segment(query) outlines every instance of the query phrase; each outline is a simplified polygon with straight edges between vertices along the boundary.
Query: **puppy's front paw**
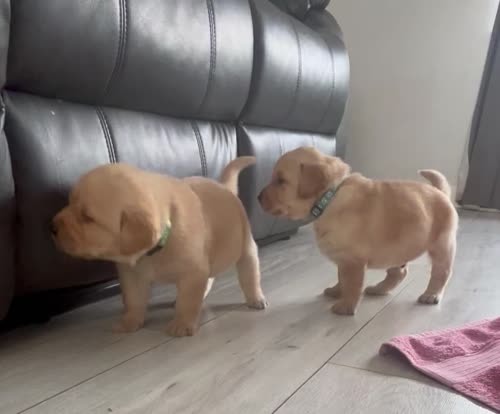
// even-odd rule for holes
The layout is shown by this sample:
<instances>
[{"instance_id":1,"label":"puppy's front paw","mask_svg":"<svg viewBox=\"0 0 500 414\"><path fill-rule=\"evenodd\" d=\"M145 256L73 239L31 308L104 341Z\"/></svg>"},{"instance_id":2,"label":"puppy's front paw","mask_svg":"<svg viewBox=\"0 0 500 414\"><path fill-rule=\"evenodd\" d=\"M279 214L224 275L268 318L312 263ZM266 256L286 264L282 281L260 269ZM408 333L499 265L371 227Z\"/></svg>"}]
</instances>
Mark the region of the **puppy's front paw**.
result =
<instances>
[{"instance_id":1,"label":"puppy's front paw","mask_svg":"<svg viewBox=\"0 0 500 414\"><path fill-rule=\"evenodd\" d=\"M265 297L263 297L256 299L247 301L247 306L252 309L261 310L263 310L268 307L268 303Z\"/></svg>"},{"instance_id":2,"label":"puppy's front paw","mask_svg":"<svg viewBox=\"0 0 500 414\"><path fill-rule=\"evenodd\" d=\"M338 298L341 296L341 292L340 287L337 283L335 286L326 288L323 293L324 293L325 296L332 298Z\"/></svg>"},{"instance_id":3,"label":"puppy's front paw","mask_svg":"<svg viewBox=\"0 0 500 414\"><path fill-rule=\"evenodd\" d=\"M422 304L433 305L435 305L439 303L441 299L442 294L432 294L424 293L418 298L418 302Z\"/></svg>"},{"instance_id":4,"label":"puppy's front paw","mask_svg":"<svg viewBox=\"0 0 500 414\"><path fill-rule=\"evenodd\" d=\"M333 313L340 315L354 315L356 311L357 305L357 304L344 300L339 300L338 302L333 305L331 309Z\"/></svg>"},{"instance_id":5,"label":"puppy's front paw","mask_svg":"<svg viewBox=\"0 0 500 414\"><path fill-rule=\"evenodd\" d=\"M167 324L166 331L168 335L175 337L193 336L197 332L198 328L198 324L194 322L188 322L176 319L174 319Z\"/></svg>"},{"instance_id":6,"label":"puppy's front paw","mask_svg":"<svg viewBox=\"0 0 500 414\"><path fill-rule=\"evenodd\" d=\"M115 333L131 333L136 331L143 327L143 320L139 318L135 318L130 316L124 316L121 320L115 323L112 327L112 331Z\"/></svg>"}]
</instances>

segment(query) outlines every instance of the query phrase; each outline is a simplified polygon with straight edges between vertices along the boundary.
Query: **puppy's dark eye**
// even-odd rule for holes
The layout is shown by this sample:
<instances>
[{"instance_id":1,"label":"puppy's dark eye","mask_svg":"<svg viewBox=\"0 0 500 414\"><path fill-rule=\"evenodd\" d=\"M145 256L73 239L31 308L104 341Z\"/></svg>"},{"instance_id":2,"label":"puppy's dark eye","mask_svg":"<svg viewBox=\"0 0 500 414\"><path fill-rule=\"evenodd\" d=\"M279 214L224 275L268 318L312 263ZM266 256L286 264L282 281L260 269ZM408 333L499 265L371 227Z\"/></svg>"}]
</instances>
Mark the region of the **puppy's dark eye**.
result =
<instances>
[{"instance_id":1,"label":"puppy's dark eye","mask_svg":"<svg viewBox=\"0 0 500 414\"><path fill-rule=\"evenodd\" d=\"M279 176L278 176L276 180L276 184L279 186L281 186L285 184L286 184L286 180L283 177Z\"/></svg>"},{"instance_id":2,"label":"puppy's dark eye","mask_svg":"<svg viewBox=\"0 0 500 414\"><path fill-rule=\"evenodd\" d=\"M86 211L82 211L81 215L82 221L82 222L87 223L93 223L95 220L91 217L89 215Z\"/></svg>"}]
</instances>

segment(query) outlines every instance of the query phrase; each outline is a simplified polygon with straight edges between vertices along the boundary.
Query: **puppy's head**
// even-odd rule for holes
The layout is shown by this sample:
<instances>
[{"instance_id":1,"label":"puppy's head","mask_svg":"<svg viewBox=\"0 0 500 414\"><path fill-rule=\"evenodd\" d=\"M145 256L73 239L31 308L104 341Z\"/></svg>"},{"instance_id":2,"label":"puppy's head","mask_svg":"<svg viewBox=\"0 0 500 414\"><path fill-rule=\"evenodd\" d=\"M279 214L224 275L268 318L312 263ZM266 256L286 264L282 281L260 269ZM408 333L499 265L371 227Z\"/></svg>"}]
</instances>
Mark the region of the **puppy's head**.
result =
<instances>
[{"instance_id":1,"label":"puppy's head","mask_svg":"<svg viewBox=\"0 0 500 414\"><path fill-rule=\"evenodd\" d=\"M113 164L99 167L82 176L71 192L68 205L59 212L52 221L51 230L55 243L61 250L70 255L88 259L99 259L132 263L145 252L154 247L161 235L159 214L147 187L141 179L141 171L125 164Z\"/></svg>"},{"instance_id":2,"label":"puppy's head","mask_svg":"<svg viewBox=\"0 0 500 414\"><path fill-rule=\"evenodd\" d=\"M350 172L350 167L344 162L338 158L324 155L312 147L301 147L285 154L278 160L274 168L271 183L266 186L259 195L259 200L264 210L276 216L284 216L291 219L303 219L307 217L316 200L331 187L339 184Z\"/></svg>"}]
</instances>

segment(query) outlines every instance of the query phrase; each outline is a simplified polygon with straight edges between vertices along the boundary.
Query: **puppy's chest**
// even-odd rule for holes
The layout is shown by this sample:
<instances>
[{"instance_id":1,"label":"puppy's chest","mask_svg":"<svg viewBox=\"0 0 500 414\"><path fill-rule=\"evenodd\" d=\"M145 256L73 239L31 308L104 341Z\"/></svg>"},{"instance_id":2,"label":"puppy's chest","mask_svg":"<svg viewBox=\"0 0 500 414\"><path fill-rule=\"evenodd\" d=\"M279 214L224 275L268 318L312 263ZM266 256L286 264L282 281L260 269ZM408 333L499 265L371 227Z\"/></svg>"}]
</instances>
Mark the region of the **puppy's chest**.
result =
<instances>
[{"instance_id":1,"label":"puppy's chest","mask_svg":"<svg viewBox=\"0 0 500 414\"><path fill-rule=\"evenodd\" d=\"M137 263L135 269L137 273L153 282L175 283L179 273L183 271L186 266L173 259L170 255L159 253L150 257L145 257Z\"/></svg>"},{"instance_id":2,"label":"puppy's chest","mask_svg":"<svg viewBox=\"0 0 500 414\"><path fill-rule=\"evenodd\" d=\"M322 230L315 228L316 241L319 249L322 254L326 257L335 262L347 251L341 240L335 237L335 232L330 231L326 230Z\"/></svg>"}]
</instances>

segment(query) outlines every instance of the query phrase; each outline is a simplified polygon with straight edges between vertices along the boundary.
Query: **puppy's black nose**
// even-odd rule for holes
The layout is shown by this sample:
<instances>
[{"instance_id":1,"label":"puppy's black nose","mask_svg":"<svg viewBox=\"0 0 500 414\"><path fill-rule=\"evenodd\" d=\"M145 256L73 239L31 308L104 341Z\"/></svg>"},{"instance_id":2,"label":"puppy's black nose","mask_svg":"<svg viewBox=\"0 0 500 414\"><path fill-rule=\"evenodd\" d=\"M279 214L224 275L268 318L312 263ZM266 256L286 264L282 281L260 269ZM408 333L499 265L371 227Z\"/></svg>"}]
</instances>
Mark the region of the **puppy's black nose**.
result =
<instances>
[{"instance_id":1,"label":"puppy's black nose","mask_svg":"<svg viewBox=\"0 0 500 414\"><path fill-rule=\"evenodd\" d=\"M58 230L57 226L54 221L51 221L50 226L50 231L53 237L57 236Z\"/></svg>"},{"instance_id":2,"label":"puppy's black nose","mask_svg":"<svg viewBox=\"0 0 500 414\"><path fill-rule=\"evenodd\" d=\"M262 202L263 192L261 191L258 196L259 203L260 202Z\"/></svg>"}]
</instances>

